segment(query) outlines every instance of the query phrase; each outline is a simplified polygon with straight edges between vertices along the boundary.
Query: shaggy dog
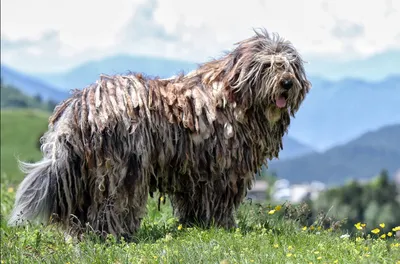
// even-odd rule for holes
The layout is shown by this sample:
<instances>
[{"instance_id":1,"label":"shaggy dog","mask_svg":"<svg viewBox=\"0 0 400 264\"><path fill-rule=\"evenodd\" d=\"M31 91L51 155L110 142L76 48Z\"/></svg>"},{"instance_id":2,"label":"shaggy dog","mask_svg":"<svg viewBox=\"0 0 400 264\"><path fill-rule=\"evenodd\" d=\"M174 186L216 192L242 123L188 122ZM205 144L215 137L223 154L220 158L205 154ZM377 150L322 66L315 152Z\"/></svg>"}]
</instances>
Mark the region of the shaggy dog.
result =
<instances>
[{"instance_id":1,"label":"shaggy dog","mask_svg":"<svg viewBox=\"0 0 400 264\"><path fill-rule=\"evenodd\" d=\"M138 229L145 212L148 195L156 191L169 197L176 217L185 225L218 226L228 228L235 226L234 213L255 180L255 174L267 160L277 157L282 145L282 139L288 128L291 116L294 117L311 86L306 77L302 59L291 43L280 38L277 34L269 35L267 31L261 30L252 37L238 43L235 49L221 58L201 65L193 72L168 79L150 78L137 74L102 76L96 83L76 92L67 100L58 105L49 121L49 128L42 139L43 160L33 164L21 163L21 168L27 175L18 188L14 210L9 220L11 226L27 221L47 223L55 222L70 232L86 225L104 235L131 237Z\"/></svg>"}]
</instances>

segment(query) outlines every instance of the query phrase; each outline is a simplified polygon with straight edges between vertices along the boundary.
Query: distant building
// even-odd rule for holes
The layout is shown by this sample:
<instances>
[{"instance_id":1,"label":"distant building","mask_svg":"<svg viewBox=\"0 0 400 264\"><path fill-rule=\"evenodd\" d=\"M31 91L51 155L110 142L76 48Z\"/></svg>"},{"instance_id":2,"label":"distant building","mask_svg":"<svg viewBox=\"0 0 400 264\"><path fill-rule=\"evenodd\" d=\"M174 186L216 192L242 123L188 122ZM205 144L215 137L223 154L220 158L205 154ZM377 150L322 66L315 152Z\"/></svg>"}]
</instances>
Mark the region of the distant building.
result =
<instances>
[{"instance_id":1,"label":"distant building","mask_svg":"<svg viewBox=\"0 0 400 264\"><path fill-rule=\"evenodd\" d=\"M289 201L294 203L298 203L310 199L312 200L317 199L320 192L326 189L325 183L314 181L309 184L300 184L290 185L290 182L286 179L279 179L274 183L272 195L272 200L280 202ZM252 189L248 192L247 197L253 200L264 201L266 197L268 186L267 181L257 180L254 185Z\"/></svg>"},{"instance_id":2,"label":"distant building","mask_svg":"<svg viewBox=\"0 0 400 264\"><path fill-rule=\"evenodd\" d=\"M253 186L253 188L252 189L248 191L247 198L254 200L262 201L266 199L266 194L268 187L268 183L265 181L261 180L257 180Z\"/></svg>"},{"instance_id":3,"label":"distant building","mask_svg":"<svg viewBox=\"0 0 400 264\"><path fill-rule=\"evenodd\" d=\"M309 199L313 200L317 198L320 192L326 189L325 183L315 181L310 184L300 184L290 185L288 180L281 180L276 182L274 186L274 190L273 199L279 201L288 201L298 203Z\"/></svg>"}]
</instances>

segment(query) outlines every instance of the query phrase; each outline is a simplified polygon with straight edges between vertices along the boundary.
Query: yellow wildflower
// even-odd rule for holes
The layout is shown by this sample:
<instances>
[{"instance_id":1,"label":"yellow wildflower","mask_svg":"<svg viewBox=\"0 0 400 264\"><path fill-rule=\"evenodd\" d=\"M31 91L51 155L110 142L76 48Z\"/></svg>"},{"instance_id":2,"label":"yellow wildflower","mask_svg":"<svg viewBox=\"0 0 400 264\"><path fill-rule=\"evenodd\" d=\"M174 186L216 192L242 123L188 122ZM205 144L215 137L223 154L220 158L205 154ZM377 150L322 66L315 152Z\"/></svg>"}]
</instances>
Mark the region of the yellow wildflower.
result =
<instances>
[{"instance_id":1,"label":"yellow wildflower","mask_svg":"<svg viewBox=\"0 0 400 264\"><path fill-rule=\"evenodd\" d=\"M164 196L161 196L160 199L161 202L165 201L164 200Z\"/></svg>"},{"instance_id":2,"label":"yellow wildflower","mask_svg":"<svg viewBox=\"0 0 400 264\"><path fill-rule=\"evenodd\" d=\"M380 238L385 239L386 238L386 234L382 234L380 237Z\"/></svg>"},{"instance_id":3,"label":"yellow wildflower","mask_svg":"<svg viewBox=\"0 0 400 264\"><path fill-rule=\"evenodd\" d=\"M319 251L315 251L314 254L319 254L320 252Z\"/></svg>"},{"instance_id":4,"label":"yellow wildflower","mask_svg":"<svg viewBox=\"0 0 400 264\"><path fill-rule=\"evenodd\" d=\"M322 256L320 256L316 259L321 260L322 258Z\"/></svg>"},{"instance_id":5,"label":"yellow wildflower","mask_svg":"<svg viewBox=\"0 0 400 264\"><path fill-rule=\"evenodd\" d=\"M377 228L374 229L370 231L373 232L371 233L377 234L381 231Z\"/></svg>"},{"instance_id":6,"label":"yellow wildflower","mask_svg":"<svg viewBox=\"0 0 400 264\"><path fill-rule=\"evenodd\" d=\"M366 226L366 224L364 223L360 225L362 226L361 227L365 228Z\"/></svg>"},{"instance_id":7,"label":"yellow wildflower","mask_svg":"<svg viewBox=\"0 0 400 264\"><path fill-rule=\"evenodd\" d=\"M398 226L394 228L391 230L395 232L400 231L400 226Z\"/></svg>"},{"instance_id":8,"label":"yellow wildflower","mask_svg":"<svg viewBox=\"0 0 400 264\"><path fill-rule=\"evenodd\" d=\"M277 211L280 211L282 207L281 205L277 205L277 207L276 205L274 209Z\"/></svg>"},{"instance_id":9,"label":"yellow wildflower","mask_svg":"<svg viewBox=\"0 0 400 264\"><path fill-rule=\"evenodd\" d=\"M360 237L356 237L356 242L358 242L362 240L362 238Z\"/></svg>"},{"instance_id":10,"label":"yellow wildflower","mask_svg":"<svg viewBox=\"0 0 400 264\"><path fill-rule=\"evenodd\" d=\"M310 230L314 230L315 229L313 225L312 227L311 225Z\"/></svg>"},{"instance_id":11,"label":"yellow wildflower","mask_svg":"<svg viewBox=\"0 0 400 264\"><path fill-rule=\"evenodd\" d=\"M271 210L267 213L271 215L275 213L276 210L272 209L274 210Z\"/></svg>"},{"instance_id":12,"label":"yellow wildflower","mask_svg":"<svg viewBox=\"0 0 400 264\"><path fill-rule=\"evenodd\" d=\"M14 192L14 188L13 187L9 187L7 191L9 192L7 193L13 193Z\"/></svg>"},{"instance_id":13,"label":"yellow wildflower","mask_svg":"<svg viewBox=\"0 0 400 264\"><path fill-rule=\"evenodd\" d=\"M338 263L338 260L335 260L334 263Z\"/></svg>"},{"instance_id":14,"label":"yellow wildflower","mask_svg":"<svg viewBox=\"0 0 400 264\"><path fill-rule=\"evenodd\" d=\"M252 260L251 258L250 262L254 262L253 258Z\"/></svg>"},{"instance_id":15,"label":"yellow wildflower","mask_svg":"<svg viewBox=\"0 0 400 264\"><path fill-rule=\"evenodd\" d=\"M275 247L273 248L278 248L280 246L277 244L272 245Z\"/></svg>"},{"instance_id":16,"label":"yellow wildflower","mask_svg":"<svg viewBox=\"0 0 400 264\"><path fill-rule=\"evenodd\" d=\"M288 246L288 250L292 250L294 248L292 246Z\"/></svg>"},{"instance_id":17,"label":"yellow wildflower","mask_svg":"<svg viewBox=\"0 0 400 264\"><path fill-rule=\"evenodd\" d=\"M358 230L362 230L365 226L365 224L361 224L359 221L358 223L354 225Z\"/></svg>"},{"instance_id":18,"label":"yellow wildflower","mask_svg":"<svg viewBox=\"0 0 400 264\"><path fill-rule=\"evenodd\" d=\"M307 230L307 226L305 226L301 229L304 231Z\"/></svg>"},{"instance_id":19,"label":"yellow wildflower","mask_svg":"<svg viewBox=\"0 0 400 264\"><path fill-rule=\"evenodd\" d=\"M390 237L394 234L392 232L388 232L387 236L388 235Z\"/></svg>"},{"instance_id":20,"label":"yellow wildflower","mask_svg":"<svg viewBox=\"0 0 400 264\"><path fill-rule=\"evenodd\" d=\"M320 230L321 230L321 226L318 226L317 229Z\"/></svg>"},{"instance_id":21,"label":"yellow wildflower","mask_svg":"<svg viewBox=\"0 0 400 264\"><path fill-rule=\"evenodd\" d=\"M178 230L182 230L183 226L182 228L182 224L181 223L178 227Z\"/></svg>"},{"instance_id":22,"label":"yellow wildflower","mask_svg":"<svg viewBox=\"0 0 400 264\"><path fill-rule=\"evenodd\" d=\"M285 256L290 257L292 256L292 253L289 253Z\"/></svg>"},{"instance_id":23,"label":"yellow wildflower","mask_svg":"<svg viewBox=\"0 0 400 264\"><path fill-rule=\"evenodd\" d=\"M385 226L384 222L383 224L382 222L380 225L381 228L384 228Z\"/></svg>"}]
</instances>

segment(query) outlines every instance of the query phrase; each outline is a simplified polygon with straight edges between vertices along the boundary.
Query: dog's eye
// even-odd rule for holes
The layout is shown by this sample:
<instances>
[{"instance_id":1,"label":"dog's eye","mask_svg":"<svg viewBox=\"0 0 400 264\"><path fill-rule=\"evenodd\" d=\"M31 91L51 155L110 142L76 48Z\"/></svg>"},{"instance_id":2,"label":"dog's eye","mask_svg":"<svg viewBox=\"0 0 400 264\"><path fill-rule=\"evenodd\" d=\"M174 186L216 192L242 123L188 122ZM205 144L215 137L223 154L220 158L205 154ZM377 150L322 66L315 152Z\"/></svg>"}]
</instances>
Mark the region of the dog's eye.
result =
<instances>
[{"instance_id":1,"label":"dog's eye","mask_svg":"<svg viewBox=\"0 0 400 264\"><path fill-rule=\"evenodd\" d=\"M264 66L265 64L265 68L269 68L271 65L271 63L265 63Z\"/></svg>"}]
</instances>

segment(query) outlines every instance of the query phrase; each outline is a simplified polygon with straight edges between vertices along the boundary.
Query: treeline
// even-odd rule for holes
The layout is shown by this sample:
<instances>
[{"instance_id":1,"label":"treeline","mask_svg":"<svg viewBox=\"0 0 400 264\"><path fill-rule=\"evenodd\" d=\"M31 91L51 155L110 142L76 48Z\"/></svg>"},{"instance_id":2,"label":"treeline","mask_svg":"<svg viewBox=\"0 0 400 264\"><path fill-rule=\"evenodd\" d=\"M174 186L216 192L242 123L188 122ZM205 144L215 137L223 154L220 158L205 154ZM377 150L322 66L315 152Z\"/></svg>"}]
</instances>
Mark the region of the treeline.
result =
<instances>
[{"instance_id":1,"label":"treeline","mask_svg":"<svg viewBox=\"0 0 400 264\"><path fill-rule=\"evenodd\" d=\"M367 230L374 229L383 223L385 226L382 231L389 231L394 227L400 225L400 187L396 185L395 181L390 179L386 170L383 170L376 178L366 183L361 183L357 181L352 181L345 185L340 187L330 189L320 194L317 199L308 202L312 210L314 217L324 211L328 216L340 220L346 220L341 227L350 231L354 230L356 224L360 222L366 225Z\"/></svg>"},{"instance_id":2,"label":"treeline","mask_svg":"<svg viewBox=\"0 0 400 264\"><path fill-rule=\"evenodd\" d=\"M1 83L0 85L1 93L1 102L0 106L2 109L9 108L29 108L38 109L46 111L53 111L57 103L51 100L43 100L41 96L37 95L33 97L25 94L15 87Z\"/></svg>"},{"instance_id":3,"label":"treeline","mask_svg":"<svg viewBox=\"0 0 400 264\"><path fill-rule=\"evenodd\" d=\"M382 170L377 176L368 182L353 180L343 185L325 190L319 194L317 199L306 198L298 207L304 210L298 220L304 225L311 226L322 226L327 229L331 228L335 229L339 228L352 234L356 231L355 225L359 223L364 224L362 230L368 232L375 228L380 227L380 234L391 231L393 227L400 226L400 185L395 181L399 181L400 175L392 178L390 178L387 170ZM266 192L266 202L269 204L278 204L271 198L274 191L274 184L279 177L275 174L262 174L257 176L257 179L267 181L269 187ZM383 224L384 228L379 225Z\"/></svg>"}]
</instances>

